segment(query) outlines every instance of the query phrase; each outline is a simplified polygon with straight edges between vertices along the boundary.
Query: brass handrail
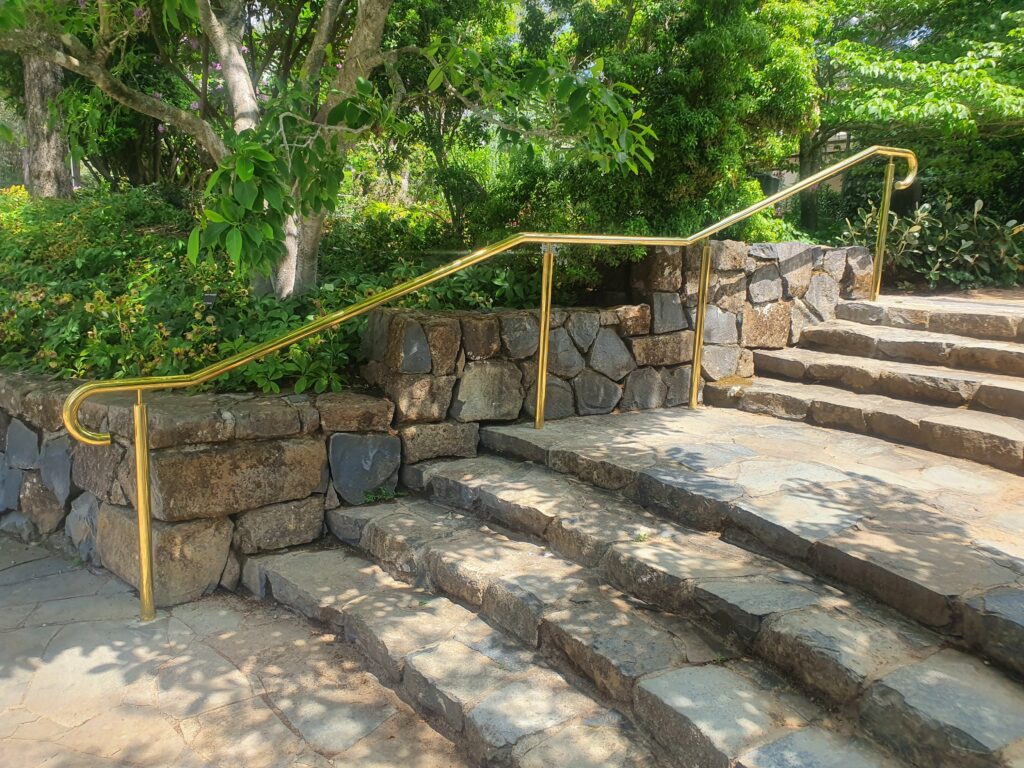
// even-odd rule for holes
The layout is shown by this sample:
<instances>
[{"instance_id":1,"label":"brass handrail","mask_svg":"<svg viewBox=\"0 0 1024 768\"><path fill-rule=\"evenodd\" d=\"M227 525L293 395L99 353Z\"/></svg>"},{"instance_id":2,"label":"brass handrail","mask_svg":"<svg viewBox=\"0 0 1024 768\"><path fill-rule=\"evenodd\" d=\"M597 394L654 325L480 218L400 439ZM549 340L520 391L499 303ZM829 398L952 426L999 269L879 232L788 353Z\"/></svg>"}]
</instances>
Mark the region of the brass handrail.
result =
<instances>
[{"instance_id":1,"label":"brass handrail","mask_svg":"<svg viewBox=\"0 0 1024 768\"><path fill-rule=\"evenodd\" d=\"M79 411L85 400L102 393L134 391L138 398L134 408L137 499L140 536L140 596L144 621L154 616L149 506L148 427L142 393L147 391L184 388L199 385L255 360L359 316L391 300L399 298L527 242L543 246L542 293L535 427L543 427L546 396L546 375L555 247L559 245L644 246L687 246L701 242L755 214L871 158L880 156L888 158L874 265L872 299L877 297L892 188L905 189L913 183L919 165L912 150L874 145L832 165L687 237L669 237L543 233L520 233L474 251L465 256L300 327L276 339L262 343L190 374L111 379L87 383L72 391L63 404L62 417L69 434L83 444L102 446L111 444L111 434L92 431L80 424ZM696 407L701 371L704 319L710 273L710 248L705 241L702 253L691 377L690 408ZM898 157L907 161L908 174L893 185L895 161Z\"/></svg>"}]
</instances>

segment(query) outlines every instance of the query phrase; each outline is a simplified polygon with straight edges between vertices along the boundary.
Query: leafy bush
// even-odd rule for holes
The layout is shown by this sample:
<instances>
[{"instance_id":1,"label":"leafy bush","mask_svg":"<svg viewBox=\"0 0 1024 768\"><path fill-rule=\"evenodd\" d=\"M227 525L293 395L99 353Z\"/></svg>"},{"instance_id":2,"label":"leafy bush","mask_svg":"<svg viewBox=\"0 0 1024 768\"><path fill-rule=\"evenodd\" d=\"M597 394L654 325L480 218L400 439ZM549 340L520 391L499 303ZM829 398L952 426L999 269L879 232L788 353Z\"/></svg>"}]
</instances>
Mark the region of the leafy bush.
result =
<instances>
[{"instance_id":1,"label":"leafy bush","mask_svg":"<svg viewBox=\"0 0 1024 768\"><path fill-rule=\"evenodd\" d=\"M136 188L121 194L85 192L68 201L32 201L20 186L0 191L0 367L48 373L61 378L99 378L191 372L419 274L432 265L410 258L395 259L385 252L336 259L318 292L284 301L254 295L248 283L234 275L226 258L193 265L186 257L184 240L193 222L189 213L166 202L154 188ZM355 357L362 324L354 321L244 367L211 383L218 389L278 391L282 386L321 391L340 388ZM476 267L406 298L405 305L426 307L537 306L536 274L521 280L505 261Z\"/></svg>"},{"instance_id":2,"label":"leafy bush","mask_svg":"<svg viewBox=\"0 0 1024 768\"><path fill-rule=\"evenodd\" d=\"M952 196L946 194L944 202L935 207L927 203L917 208L911 216L903 217L890 213L890 227L887 242L886 267L902 279L923 279L932 287L948 285L964 288L987 286L1012 286L1024 282L1024 240L1019 232L1015 233L1017 221L1002 222L983 214L983 200L976 200L972 211L963 211L955 206ZM872 246L877 230L878 210L873 204L869 210L860 209L854 222L848 221L843 241Z\"/></svg>"}]
</instances>

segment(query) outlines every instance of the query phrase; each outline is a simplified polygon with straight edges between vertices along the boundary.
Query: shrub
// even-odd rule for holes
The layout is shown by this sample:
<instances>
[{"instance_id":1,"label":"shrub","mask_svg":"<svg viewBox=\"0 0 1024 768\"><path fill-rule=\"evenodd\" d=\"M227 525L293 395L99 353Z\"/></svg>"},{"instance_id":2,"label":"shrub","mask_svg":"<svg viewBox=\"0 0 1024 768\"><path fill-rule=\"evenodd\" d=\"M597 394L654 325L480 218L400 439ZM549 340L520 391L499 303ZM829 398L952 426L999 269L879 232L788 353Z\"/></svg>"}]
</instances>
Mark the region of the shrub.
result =
<instances>
[{"instance_id":1,"label":"shrub","mask_svg":"<svg viewBox=\"0 0 1024 768\"><path fill-rule=\"evenodd\" d=\"M71 200L31 200L21 187L0 190L0 367L40 372L63 378L98 378L189 373L421 273L432 265L411 257L393 258L382 250L336 258L319 291L286 302L254 295L248 283L234 276L226 259L192 265L185 256L184 240L192 224L191 214L168 203L154 188L138 188L119 194L97 192L81 193ZM348 323L241 368L211 383L216 389L278 391L283 386L316 391L340 388L355 358L362 323ZM473 268L403 300L408 307L463 308L489 305L535 306L540 292L536 273L516 272L506 260Z\"/></svg>"},{"instance_id":2,"label":"shrub","mask_svg":"<svg viewBox=\"0 0 1024 768\"><path fill-rule=\"evenodd\" d=\"M902 217L890 213L890 227L887 242L886 266L899 279L925 281L932 287L947 285L962 288L990 286L1014 286L1024 281L1024 241L1015 221L1001 222L983 214L984 202L977 199L971 212L956 208L950 195L946 195L943 202L935 207L929 204L920 205L910 216ZM860 209L855 220L848 222L842 239L847 243L873 245L877 229L878 209L873 205L869 210Z\"/></svg>"}]
</instances>

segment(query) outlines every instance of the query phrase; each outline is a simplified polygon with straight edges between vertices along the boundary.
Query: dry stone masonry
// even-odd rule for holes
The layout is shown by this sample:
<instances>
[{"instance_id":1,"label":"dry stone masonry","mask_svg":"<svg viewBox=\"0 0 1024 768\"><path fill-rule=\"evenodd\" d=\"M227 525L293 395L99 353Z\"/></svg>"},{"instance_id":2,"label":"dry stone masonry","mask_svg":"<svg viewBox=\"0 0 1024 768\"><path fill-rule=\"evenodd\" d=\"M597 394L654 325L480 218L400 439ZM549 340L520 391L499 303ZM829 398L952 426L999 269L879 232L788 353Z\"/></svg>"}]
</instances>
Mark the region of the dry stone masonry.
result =
<instances>
[{"instance_id":1,"label":"dry stone masonry","mask_svg":"<svg viewBox=\"0 0 1024 768\"><path fill-rule=\"evenodd\" d=\"M545 419L682 405L688 398L700 248L652 248L645 260L633 266L630 284L635 304L606 308L556 308L552 312ZM445 424L444 429L454 436L459 425L534 417L539 328L537 311L431 312L385 308L372 313L364 339L364 377L395 401L397 425ZM752 376L754 349L780 349L798 340L803 329L834 318L839 297L863 297L870 280L871 260L865 248L830 248L794 243L748 245L737 241L711 241L713 266L706 320L702 376L709 381ZM429 458L410 443L440 432L425 431L406 441L407 457Z\"/></svg>"},{"instance_id":2,"label":"dry stone masonry","mask_svg":"<svg viewBox=\"0 0 1024 768\"><path fill-rule=\"evenodd\" d=\"M360 505L394 493L404 452L409 462L444 455L475 456L477 441L477 424L425 424L393 430L394 405L384 398L356 393L273 396L162 393L149 396L151 495L156 602L160 607L192 600L220 585L234 588L246 557L308 543L323 537L325 511L343 504ZM112 446L96 447L74 444L64 430L59 410L72 385L55 384L39 377L7 374L0 376L0 529L28 540L63 533L68 549L82 560L106 567L132 585L139 584L138 538L131 398L116 396L87 403L82 412L84 424L113 434ZM412 339L420 332L435 345L444 323L409 326Z\"/></svg>"}]
</instances>

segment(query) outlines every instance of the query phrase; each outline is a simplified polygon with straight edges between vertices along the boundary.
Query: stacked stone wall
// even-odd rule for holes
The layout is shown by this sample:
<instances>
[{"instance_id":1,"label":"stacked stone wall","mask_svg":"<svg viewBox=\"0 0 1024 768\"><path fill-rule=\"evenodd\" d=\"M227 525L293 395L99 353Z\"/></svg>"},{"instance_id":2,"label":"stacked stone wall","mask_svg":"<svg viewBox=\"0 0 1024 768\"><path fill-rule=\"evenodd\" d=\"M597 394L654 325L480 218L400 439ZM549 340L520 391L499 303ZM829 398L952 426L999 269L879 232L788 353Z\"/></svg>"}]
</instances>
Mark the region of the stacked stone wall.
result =
<instances>
[{"instance_id":1,"label":"stacked stone wall","mask_svg":"<svg viewBox=\"0 0 1024 768\"><path fill-rule=\"evenodd\" d=\"M439 312L383 308L371 314L363 341L365 379L382 389L396 405L395 425L407 446L440 435L472 441L477 423L532 418L535 410L539 328L537 311ZM555 308L552 312L545 419L679 405L688 400L701 250L697 247L651 249L646 259L632 267L630 286L635 304L610 308ZM839 299L864 297L870 281L871 260L866 248L825 248L801 243L752 244L733 241L711 241L712 268L701 369L702 381L753 376L753 349L781 348L798 341L802 328L832 319ZM410 462L438 454L413 450L406 452Z\"/></svg>"},{"instance_id":2,"label":"stacked stone wall","mask_svg":"<svg viewBox=\"0 0 1024 768\"><path fill-rule=\"evenodd\" d=\"M401 440L391 426L395 407L384 398L354 393L275 396L169 393L148 395L151 452L150 457L155 596L158 605L169 605L194 599L220 585L235 587L245 556L307 543L323 536L325 511L347 504L360 504L395 492L401 461ZM112 445L94 448L71 440L62 426L61 406L72 385L32 376L0 373L0 530L30 541L43 539L62 544L83 560L106 567L131 584L138 586L138 549L132 399L121 395L86 402L82 410L82 422L89 428L112 432Z\"/></svg>"}]
</instances>

